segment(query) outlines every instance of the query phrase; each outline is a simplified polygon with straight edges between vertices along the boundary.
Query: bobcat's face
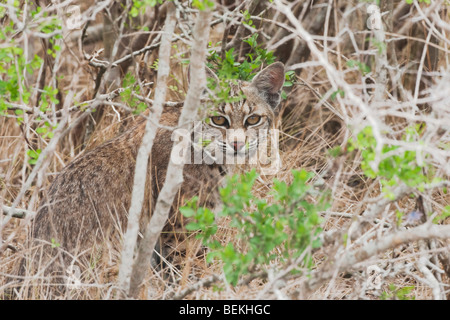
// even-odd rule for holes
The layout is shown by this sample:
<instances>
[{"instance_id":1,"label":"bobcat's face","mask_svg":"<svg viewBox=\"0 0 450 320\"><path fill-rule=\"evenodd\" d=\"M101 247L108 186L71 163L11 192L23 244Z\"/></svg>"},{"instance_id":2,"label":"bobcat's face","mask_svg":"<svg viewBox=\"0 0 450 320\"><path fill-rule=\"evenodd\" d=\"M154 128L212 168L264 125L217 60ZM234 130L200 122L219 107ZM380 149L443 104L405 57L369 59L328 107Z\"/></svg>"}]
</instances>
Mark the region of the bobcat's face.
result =
<instances>
[{"instance_id":1,"label":"bobcat's face","mask_svg":"<svg viewBox=\"0 0 450 320\"><path fill-rule=\"evenodd\" d=\"M266 141L269 130L273 129L274 119L274 111L280 101L280 91L284 81L284 65L278 62L269 66L257 74L252 82L244 82L230 83L230 96L235 97L241 97L238 101L223 103L210 110L208 116L201 126L201 133L195 142L201 143L205 153L217 163L227 164L234 160L243 163L242 159L250 159L256 155L258 148Z\"/></svg>"}]
</instances>

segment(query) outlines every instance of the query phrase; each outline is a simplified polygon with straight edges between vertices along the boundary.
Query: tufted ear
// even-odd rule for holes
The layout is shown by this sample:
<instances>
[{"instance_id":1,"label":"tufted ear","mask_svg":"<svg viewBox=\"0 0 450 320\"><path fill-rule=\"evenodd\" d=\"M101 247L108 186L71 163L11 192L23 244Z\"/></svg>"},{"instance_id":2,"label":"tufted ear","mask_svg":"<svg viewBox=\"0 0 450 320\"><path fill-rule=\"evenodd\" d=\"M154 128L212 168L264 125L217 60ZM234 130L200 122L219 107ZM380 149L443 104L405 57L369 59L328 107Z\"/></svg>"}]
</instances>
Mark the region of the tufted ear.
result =
<instances>
[{"instance_id":1,"label":"tufted ear","mask_svg":"<svg viewBox=\"0 0 450 320\"><path fill-rule=\"evenodd\" d=\"M252 81L252 85L257 89L260 96L264 98L269 105L273 108L277 107L280 101L280 92L282 87L284 83L285 75L284 64L280 62L275 62L264 69L257 74Z\"/></svg>"}]
</instances>

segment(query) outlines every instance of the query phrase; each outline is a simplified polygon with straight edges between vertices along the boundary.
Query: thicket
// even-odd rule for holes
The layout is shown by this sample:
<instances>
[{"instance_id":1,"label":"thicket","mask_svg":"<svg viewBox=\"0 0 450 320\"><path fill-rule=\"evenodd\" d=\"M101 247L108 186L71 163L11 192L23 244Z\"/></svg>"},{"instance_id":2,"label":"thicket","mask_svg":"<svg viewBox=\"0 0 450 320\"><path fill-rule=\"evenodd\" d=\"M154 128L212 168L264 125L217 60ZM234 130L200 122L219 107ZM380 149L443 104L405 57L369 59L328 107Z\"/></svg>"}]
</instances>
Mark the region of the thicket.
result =
<instances>
[{"instance_id":1,"label":"thicket","mask_svg":"<svg viewBox=\"0 0 450 320\"><path fill-rule=\"evenodd\" d=\"M181 270L173 268L175 283L168 287L156 269L145 276L141 298L281 298L382 299L446 299L449 295L450 260L449 237L450 198L448 194L450 167L449 37L450 27L449 6L446 1L343 1L339 0L299 1L163 0L34 2L33 1L0 1L0 203L4 212L0 219L0 293L8 288L7 277L26 246L27 230L40 198L55 174L79 154L126 130L138 116L153 106L160 64L159 49L162 42L168 7L173 5L177 21L171 44L167 104L176 104L185 99L189 86L187 76L194 36L194 26L202 11L211 14L206 65L222 80L215 97L222 101L229 98L225 83L234 79L250 80L259 69L277 60L286 64L286 77L279 109L281 169L267 177L254 170L230 178L221 192L224 205L217 218L208 208L199 208L194 197L181 209L182 215L193 220L186 228L209 250L205 260L188 255ZM117 278L103 275L119 272L117 263L102 265L93 284L80 285L67 297L112 298ZM45 298L44 288L36 297Z\"/></svg>"}]
</instances>

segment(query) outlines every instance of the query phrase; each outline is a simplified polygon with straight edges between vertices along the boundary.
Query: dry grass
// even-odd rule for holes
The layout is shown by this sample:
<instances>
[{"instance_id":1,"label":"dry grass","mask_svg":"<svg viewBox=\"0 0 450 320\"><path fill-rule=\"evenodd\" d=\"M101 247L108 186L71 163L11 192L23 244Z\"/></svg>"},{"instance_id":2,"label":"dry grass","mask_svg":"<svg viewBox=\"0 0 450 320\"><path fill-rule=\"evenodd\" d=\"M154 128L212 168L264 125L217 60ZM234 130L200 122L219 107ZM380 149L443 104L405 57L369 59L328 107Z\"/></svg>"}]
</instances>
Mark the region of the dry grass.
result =
<instances>
[{"instance_id":1,"label":"dry grass","mask_svg":"<svg viewBox=\"0 0 450 320\"><path fill-rule=\"evenodd\" d=\"M357 108L329 99L323 104L319 98L331 90L330 78L320 65L298 72L298 81L288 93L288 98L281 104L280 115L282 168L275 176L265 177L255 187L254 194L268 200L272 177L289 182L291 178L290 170L303 168L318 175L312 183L323 181L320 188L331 191L331 208L322 215L324 232L339 231L347 235L352 224L381 193L380 180L367 178L360 167L361 154L356 151L335 157L330 156L329 150L337 146L345 147L352 129L363 119L358 116ZM282 287L276 291L267 277L253 279L246 285L232 287L222 283L219 290L214 286L202 286L185 297L189 299L275 299L283 295L290 298L313 299L379 299L382 292L391 293L389 285L393 284L398 288L413 287L408 296L417 299L433 299L432 286L426 285L425 276L418 266L421 258L425 255L441 269L449 268L435 257L448 250L448 243L429 240L406 243L363 260L358 265L336 273L311 291L303 292L306 276L282 278ZM73 159L123 131L134 123L136 116L125 110L104 105L100 117L92 116L94 132L85 133L90 121L82 121L61 139L46 168L40 174L22 198L18 206L35 212L42 195L58 172ZM0 116L0 204L9 205L15 200L33 167L28 162L27 149L44 149L48 141L35 133L36 124L31 129L17 123L15 114L11 111L7 116ZM207 265L204 256L197 256L198 240L192 240L178 246L185 246L187 254L182 260L180 270L168 264L176 282L167 281L162 272L149 270L139 299L165 299L213 275L222 273L220 261ZM398 231L396 213L400 211L406 213L417 209L417 197L403 196L384 208L376 220L366 220L359 230L352 230L358 234L345 249L342 241L315 251L316 269L329 268L327 264L332 257L363 246L367 241L381 238L390 232ZM106 244L90 270L88 283L67 293L65 299L109 299L115 297L120 249ZM76 43L67 43L61 56L59 72L65 76L59 83L60 91L74 90L77 101L84 101L92 97L93 85L97 70L86 63L78 52ZM406 19L395 21L396 29L404 31L396 41L398 68L411 63L415 65L406 72L398 74L404 89L413 92L418 61L421 57L427 29ZM0 299L9 297L3 294L20 258L30 252L27 247L30 220L11 219L0 231L0 238L5 239L14 234L9 247L0 252ZM332 44L328 58L341 72L346 58L354 53L346 35L338 47ZM421 193L432 212L442 212L444 207L450 205L450 195L442 189ZM437 63L431 68L427 64L427 71L448 70L447 42L433 38L432 43L439 48L436 53L429 50L427 57L430 64L434 54L438 56ZM172 67L173 77L167 85L176 85L182 92L187 90L186 68L175 58ZM390 135L397 136L410 121L406 118L395 115L383 118L383 125L390 130ZM232 242L243 246L225 220L221 222L217 237L224 243ZM379 288L367 288L369 276L366 268L376 265L381 271ZM335 13L339 21L330 20L330 25L347 25L351 22L341 22L344 16L353 21L364 22L364 16L346 17L343 1L337 1L343 8ZM448 296L449 277L439 271L434 273L444 293ZM30 299L46 299L46 288L37 286L29 294ZM356 72L346 72L345 79L348 83L357 86L362 77ZM422 92L437 85L428 74L421 83ZM219 24L212 36L213 40L222 40L223 25ZM85 46L85 51L91 53L102 47L102 41ZM361 46L360 50L366 49L365 34L358 33L355 40ZM183 94L172 90L167 100L183 101ZM348 108L351 121L347 122L340 117L343 106ZM404 4L396 1L396 15L408 11ZM180 41L173 55L187 51L187 47ZM448 180L444 168L435 167L436 175ZM80 110L69 115L71 123L83 115ZM145 59L150 66L156 57L154 52ZM337 31L330 27L329 36L336 36ZM137 67L132 66L129 72L138 73ZM417 114L427 114L427 106ZM371 56L367 56L365 62L370 65ZM77 74L77 82L73 82L73 74ZM154 81L152 73L146 81ZM397 87L396 83L390 82L388 86ZM410 34L401 28L410 28ZM382 224L390 225L383 229Z\"/></svg>"}]
</instances>

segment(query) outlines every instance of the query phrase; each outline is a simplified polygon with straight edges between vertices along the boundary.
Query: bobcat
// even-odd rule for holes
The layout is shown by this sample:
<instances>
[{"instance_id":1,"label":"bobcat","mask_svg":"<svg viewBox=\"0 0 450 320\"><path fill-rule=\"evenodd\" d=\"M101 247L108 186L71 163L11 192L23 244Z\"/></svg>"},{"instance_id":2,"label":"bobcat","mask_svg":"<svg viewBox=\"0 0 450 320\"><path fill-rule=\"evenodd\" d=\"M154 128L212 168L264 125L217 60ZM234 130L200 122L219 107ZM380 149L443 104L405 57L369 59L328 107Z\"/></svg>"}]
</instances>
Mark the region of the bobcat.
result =
<instances>
[{"instance_id":1,"label":"bobcat","mask_svg":"<svg viewBox=\"0 0 450 320\"><path fill-rule=\"evenodd\" d=\"M137 125L115 138L99 146L76 159L61 171L51 185L47 195L43 198L32 226L32 238L36 256L21 265L22 274L26 274L25 270L34 270L28 263L40 264L39 268L46 267L48 271L39 274L67 276L68 267L74 264L86 266L81 268L82 272L94 263L98 250L107 245L114 248L120 248L121 236L127 225L127 213L130 206L136 157L143 135L146 121L140 120ZM261 70L250 83L241 81L229 84L231 96L243 96L238 102L217 104L200 126L203 135L208 135L209 144L201 145L204 152L203 162L186 164L183 173L184 181L175 200L167 223L160 240L161 250L165 256L179 255L182 250L184 220L177 210L179 205L195 196L199 196L199 205L214 209L219 206L221 201L218 189L227 173L231 172L232 165L215 161L221 152L225 159L227 155L239 157L255 153L259 143L258 136L247 133L253 130L273 128L275 111L280 101L280 91L284 82L284 65L280 62L276 62ZM142 226L148 221L166 176L172 145L172 132L164 127L176 127L180 111L180 107L165 107L150 156L147 175ZM234 129L241 133L231 139L224 134L230 129ZM194 141L193 145L200 145ZM206 140L202 135L200 139Z\"/></svg>"}]
</instances>

